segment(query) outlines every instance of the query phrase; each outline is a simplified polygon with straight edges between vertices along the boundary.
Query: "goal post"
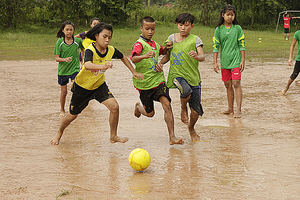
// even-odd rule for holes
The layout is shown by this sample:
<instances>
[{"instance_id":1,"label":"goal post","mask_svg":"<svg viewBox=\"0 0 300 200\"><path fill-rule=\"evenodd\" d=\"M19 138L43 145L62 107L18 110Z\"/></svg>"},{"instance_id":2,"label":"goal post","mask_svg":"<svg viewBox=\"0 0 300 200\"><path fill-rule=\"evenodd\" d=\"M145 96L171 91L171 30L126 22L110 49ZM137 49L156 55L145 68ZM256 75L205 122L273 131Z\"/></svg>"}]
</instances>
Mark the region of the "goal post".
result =
<instances>
[{"instance_id":1,"label":"goal post","mask_svg":"<svg viewBox=\"0 0 300 200\"><path fill-rule=\"evenodd\" d=\"M284 13L300 13L300 10L285 10L287 11L283 11L278 14L278 18L276 28L276 32L277 32L280 19L281 15Z\"/></svg>"}]
</instances>

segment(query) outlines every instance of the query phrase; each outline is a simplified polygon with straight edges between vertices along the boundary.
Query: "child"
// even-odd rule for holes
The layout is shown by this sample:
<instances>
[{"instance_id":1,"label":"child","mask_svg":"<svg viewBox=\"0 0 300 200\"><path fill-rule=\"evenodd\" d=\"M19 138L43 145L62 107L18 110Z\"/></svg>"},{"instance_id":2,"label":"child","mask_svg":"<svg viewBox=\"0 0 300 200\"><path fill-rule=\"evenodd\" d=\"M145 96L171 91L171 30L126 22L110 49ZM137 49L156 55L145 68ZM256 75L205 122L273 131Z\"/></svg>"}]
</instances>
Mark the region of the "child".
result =
<instances>
[{"instance_id":1,"label":"child","mask_svg":"<svg viewBox=\"0 0 300 200\"><path fill-rule=\"evenodd\" d=\"M104 104L110 111L109 119L110 129L110 139L111 143L119 142L124 143L128 141L128 138L117 137L117 129L119 117L119 105L105 83L105 78L104 73L107 69L112 68L111 58L117 58L122 60L122 61L132 73L134 78L142 79L143 75L136 72L128 59L119 51L114 47L109 45L113 34L112 26L104 23L100 23L93 27L86 35L89 38L96 41L86 48L83 67L75 79L75 81L72 89L73 93L70 105L70 111L62 121L57 133L51 141L51 145L58 145L65 129L71 122L77 118L78 114L80 114L88 104L90 100L95 99L100 103Z\"/></svg>"},{"instance_id":2,"label":"child","mask_svg":"<svg viewBox=\"0 0 300 200\"><path fill-rule=\"evenodd\" d=\"M80 64L78 52L78 49L81 49L83 52L82 40L78 38L74 38L74 24L69 21L65 21L61 26L57 34L57 38L59 38L56 43L56 46L54 52L56 56L56 62L59 62L58 67L58 82L61 87L60 103L61 107L60 112L60 119L65 115L65 104L67 92L67 85L70 78L72 82L80 70Z\"/></svg>"},{"instance_id":3,"label":"child","mask_svg":"<svg viewBox=\"0 0 300 200\"><path fill-rule=\"evenodd\" d=\"M152 38L155 32L155 22L152 17L146 16L141 21L141 25L140 29L142 33L140 37L134 45L131 56L132 61L136 67L136 71L141 73L145 76L143 80L133 79L133 83L135 87L136 87L140 94L140 99L143 105L139 103L135 104L134 114L138 119L141 115L141 114L147 117L153 117L155 113L154 108L154 101L157 101L161 103L164 110L164 118L167 125L168 130L169 134L169 145L178 144L183 144L183 140L180 138L176 138L174 131L174 119L171 106L171 100L169 96L169 91L165 84L165 80L163 72L157 72L155 68L158 62L159 55L164 53L163 48L159 44L152 40Z\"/></svg>"},{"instance_id":4,"label":"child","mask_svg":"<svg viewBox=\"0 0 300 200\"><path fill-rule=\"evenodd\" d=\"M205 61L205 58L203 50L203 44L200 38L190 32L194 26L195 17L188 13L183 13L178 15L175 21L177 25L179 32L171 35L168 38L166 47L171 49L169 53L161 60L160 64L163 64L170 60L170 67L167 82L167 86L170 88L176 88L180 91L181 111L181 121L186 124L187 124L191 139L193 142L201 139L195 130L194 127L199 117L203 115L203 109L201 103L201 80L200 73L198 67L199 62ZM188 116L187 103L189 103L190 109L190 120Z\"/></svg>"},{"instance_id":5,"label":"child","mask_svg":"<svg viewBox=\"0 0 300 200\"><path fill-rule=\"evenodd\" d=\"M220 14L220 20L215 31L213 39L213 49L214 71L218 74L219 66L217 60L218 56L219 48L221 48L221 53L220 57L221 63L221 69L222 79L226 88L227 92L228 110L222 113L225 114L234 114L234 118L241 118L242 93L241 80L241 73L244 69L245 65L245 38L242 29L238 24L236 16L236 12L234 7L230 5L226 5ZM238 111L234 112L234 95L236 100L237 106L237 110Z\"/></svg>"},{"instance_id":6,"label":"child","mask_svg":"<svg viewBox=\"0 0 300 200\"><path fill-rule=\"evenodd\" d=\"M85 31L81 33L76 35L75 37L83 39L82 40L82 44L85 50L92 42L96 42L86 37L86 33L89 31ZM100 22L99 18L95 18L97 17L93 18L90 21L90 27L92 28L96 25L100 23Z\"/></svg>"},{"instance_id":7,"label":"child","mask_svg":"<svg viewBox=\"0 0 300 200\"><path fill-rule=\"evenodd\" d=\"M284 38L285 40L289 40L290 26L290 21L291 19L288 13L287 12L283 15L284 27Z\"/></svg>"},{"instance_id":8,"label":"child","mask_svg":"<svg viewBox=\"0 0 300 200\"><path fill-rule=\"evenodd\" d=\"M298 50L296 58L296 61L293 72L290 77L290 79L289 79L285 89L283 90L282 91L282 95L286 95L287 92L289 88L292 83L296 78L298 75L300 71L300 44L299 46L300 40L300 30L299 30L295 32L294 36L290 49L290 51L288 63L289 66L292 66L293 54L296 43L298 43Z\"/></svg>"}]
</instances>

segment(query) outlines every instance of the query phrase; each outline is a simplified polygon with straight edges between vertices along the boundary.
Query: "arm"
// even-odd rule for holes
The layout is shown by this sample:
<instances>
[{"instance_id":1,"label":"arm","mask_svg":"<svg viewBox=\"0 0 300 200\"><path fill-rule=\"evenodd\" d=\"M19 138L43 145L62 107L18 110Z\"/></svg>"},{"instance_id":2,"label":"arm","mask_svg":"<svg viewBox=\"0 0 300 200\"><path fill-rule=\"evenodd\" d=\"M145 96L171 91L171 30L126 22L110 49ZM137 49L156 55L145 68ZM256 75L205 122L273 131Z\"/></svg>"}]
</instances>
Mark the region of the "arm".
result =
<instances>
[{"instance_id":1,"label":"arm","mask_svg":"<svg viewBox=\"0 0 300 200\"><path fill-rule=\"evenodd\" d=\"M218 55L220 46L219 31L219 27L217 27L214 34L213 41L213 54L214 70L217 74L220 68L218 64Z\"/></svg>"},{"instance_id":2,"label":"arm","mask_svg":"<svg viewBox=\"0 0 300 200\"><path fill-rule=\"evenodd\" d=\"M80 35L81 34L78 34L73 37L80 38L81 38Z\"/></svg>"},{"instance_id":3,"label":"arm","mask_svg":"<svg viewBox=\"0 0 300 200\"><path fill-rule=\"evenodd\" d=\"M168 51L170 51L171 48L172 50L173 45L172 41L167 41L163 50L163 55L166 55Z\"/></svg>"},{"instance_id":4,"label":"arm","mask_svg":"<svg viewBox=\"0 0 300 200\"><path fill-rule=\"evenodd\" d=\"M240 51L241 53L241 58L240 69L241 73L244 69L245 65L245 51Z\"/></svg>"},{"instance_id":5,"label":"arm","mask_svg":"<svg viewBox=\"0 0 300 200\"><path fill-rule=\"evenodd\" d=\"M72 61L72 57L62 58L58 56L60 55L56 55L56 62L71 62Z\"/></svg>"},{"instance_id":6,"label":"arm","mask_svg":"<svg viewBox=\"0 0 300 200\"><path fill-rule=\"evenodd\" d=\"M126 66L130 71L135 79L143 80L142 79L144 78L143 74L136 72L136 71L126 56L123 56L123 58L121 58L121 60Z\"/></svg>"},{"instance_id":7,"label":"arm","mask_svg":"<svg viewBox=\"0 0 300 200\"><path fill-rule=\"evenodd\" d=\"M155 52L154 51L150 51L146 53L147 54L136 56L132 56L132 61L133 63L137 63L144 59L150 58L155 56Z\"/></svg>"},{"instance_id":8,"label":"arm","mask_svg":"<svg viewBox=\"0 0 300 200\"><path fill-rule=\"evenodd\" d=\"M158 72L162 72L163 70L163 65L169 61L170 59L170 51L167 51L167 54L165 55L164 56L161 60L156 66L156 71Z\"/></svg>"},{"instance_id":9,"label":"arm","mask_svg":"<svg viewBox=\"0 0 300 200\"><path fill-rule=\"evenodd\" d=\"M292 17L292 19L300 19L300 17Z\"/></svg>"},{"instance_id":10,"label":"arm","mask_svg":"<svg viewBox=\"0 0 300 200\"><path fill-rule=\"evenodd\" d=\"M86 61L84 65L87 70L95 71L98 70L105 71L109 68L112 68L112 64L111 61L105 61L107 62L103 65L95 64L90 61Z\"/></svg>"},{"instance_id":11,"label":"arm","mask_svg":"<svg viewBox=\"0 0 300 200\"><path fill-rule=\"evenodd\" d=\"M220 69L220 68L218 64L218 59L217 61L218 57L218 52L213 52L213 58L214 66L214 70L217 74L218 72Z\"/></svg>"},{"instance_id":12,"label":"arm","mask_svg":"<svg viewBox=\"0 0 300 200\"><path fill-rule=\"evenodd\" d=\"M196 60L198 60L200 62L205 61L205 59L204 52L202 46L198 46L197 48L197 52L193 51L189 52L189 55Z\"/></svg>"},{"instance_id":13,"label":"arm","mask_svg":"<svg viewBox=\"0 0 300 200\"><path fill-rule=\"evenodd\" d=\"M294 37L292 43L293 44L291 44L289 56L288 65L291 66L292 66L293 54L295 46L297 42L297 41Z\"/></svg>"}]
</instances>

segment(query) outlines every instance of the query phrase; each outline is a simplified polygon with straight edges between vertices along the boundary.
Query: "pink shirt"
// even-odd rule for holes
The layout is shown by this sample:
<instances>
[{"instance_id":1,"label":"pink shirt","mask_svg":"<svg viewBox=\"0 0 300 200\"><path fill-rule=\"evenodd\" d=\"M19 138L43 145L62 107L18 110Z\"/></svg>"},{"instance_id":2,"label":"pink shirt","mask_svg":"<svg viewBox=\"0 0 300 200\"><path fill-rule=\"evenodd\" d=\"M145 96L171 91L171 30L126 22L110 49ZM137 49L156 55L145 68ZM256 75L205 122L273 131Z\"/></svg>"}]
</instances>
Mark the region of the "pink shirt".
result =
<instances>
[{"instance_id":1,"label":"pink shirt","mask_svg":"<svg viewBox=\"0 0 300 200\"><path fill-rule=\"evenodd\" d=\"M284 28L290 28L290 22L291 18L289 17L283 17L284 23Z\"/></svg>"}]
</instances>

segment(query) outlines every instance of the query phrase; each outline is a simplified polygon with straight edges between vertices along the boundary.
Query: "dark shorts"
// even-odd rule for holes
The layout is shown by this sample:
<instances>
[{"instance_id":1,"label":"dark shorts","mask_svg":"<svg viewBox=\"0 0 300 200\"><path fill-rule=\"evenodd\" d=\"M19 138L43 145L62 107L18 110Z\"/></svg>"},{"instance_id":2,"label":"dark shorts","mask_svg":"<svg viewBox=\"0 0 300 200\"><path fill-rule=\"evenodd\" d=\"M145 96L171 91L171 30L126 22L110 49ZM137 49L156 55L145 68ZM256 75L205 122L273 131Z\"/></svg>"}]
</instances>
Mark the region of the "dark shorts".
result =
<instances>
[{"instance_id":1,"label":"dark shorts","mask_svg":"<svg viewBox=\"0 0 300 200\"><path fill-rule=\"evenodd\" d=\"M180 92L180 96L181 98L185 98L189 96L191 93L190 101L189 99L189 104L190 108L192 108L201 116L204 114L203 109L201 103L201 81L198 86L193 86L189 85L185 79L180 77L178 77L174 79L174 84Z\"/></svg>"},{"instance_id":2,"label":"dark shorts","mask_svg":"<svg viewBox=\"0 0 300 200\"><path fill-rule=\"evenodd\" d=\"M171 103L171 99L169 95L169 89L163 81L158 87L147 90L140 90L140 99L142 103L145 108L145 111L148 113L152 112L154 109L154 101L158 101L159 102L160 97L163 96L165 96Z\"/></svg>"},{"instance_id":3,"label":"dark shorts","mask_svg":"<svg viewBox=\"0 0 300 200\"><path fill-rule=\"evenodd\" d=\"M69 83L69 79L71 79L73 81L79 72L76 72L71 75L58 75L58 84L62 86L67 85Z\"/></svg>"},{"instance_id":4,"label":"dark shorts","mask_svg":"<svg viewBox=\"0 0 300 200\"><path fill-rule=\"evenodd\" d=\"M300 71L300 61L296 61L293 72L290 77L292 80L295 80L297 77Z\"/></svg>"},{"instance_id":5,"label":"dark shorts","mask_svg":"<svg viewBox=\"0 0 300 200\"><path fill-rule=\"evenodd\" d=\"M290 33L290 29L288 28L284 28L284 33Z\"/></svg>"},{"instance_id":6,"label":"dark shorts","mask_svg":"<svg viewBox=\"0 0 300 200\"><path fill-rule=\"evenodd\" d=\"M88 104L90 100L94 99L101 103L106 100L110 98L115 98L109 90L105 82L95 90L89 90L85 89L78 85L74 82L72 89L73 94L72 96L70 105L69 110L70 114L75 115L81 113Z\"/></svg>"}]
</instances>

